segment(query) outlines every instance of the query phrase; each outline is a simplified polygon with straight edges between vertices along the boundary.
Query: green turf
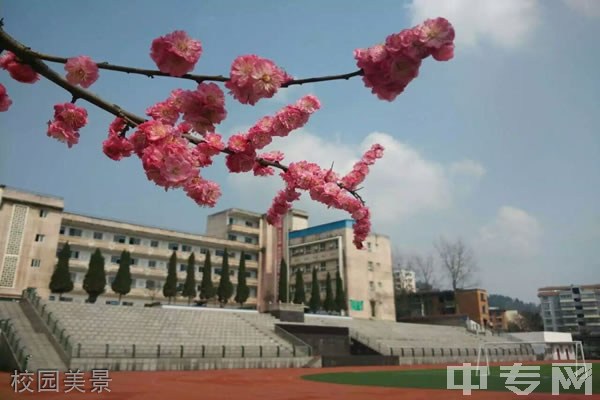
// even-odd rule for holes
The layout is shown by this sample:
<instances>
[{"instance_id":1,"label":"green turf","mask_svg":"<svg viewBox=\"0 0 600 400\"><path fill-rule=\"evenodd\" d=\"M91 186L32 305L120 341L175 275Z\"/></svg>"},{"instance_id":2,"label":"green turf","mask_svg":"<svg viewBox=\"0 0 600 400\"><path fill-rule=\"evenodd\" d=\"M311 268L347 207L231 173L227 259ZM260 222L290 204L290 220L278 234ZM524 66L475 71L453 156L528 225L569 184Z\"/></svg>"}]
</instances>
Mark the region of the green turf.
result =
<instances>
[{"instance_id":1,"label":"green turf","mask_svg":"<svg viewBox=\"0 0 600 400\"><path fill-rule=\"evenodd\" d=\"M320 382L355 385L437 389L447 389L447 369L409 369L407 370L367 371L317 374L305 375L303 379ZM552 365L540 365L539 373L540 378L517 378L515 382L526 381L539 381L540 383L532 393L552 393ZM500 377L500 367L490 367L490 374L487 379L487 390L494 391L510 391L505 385L507 378ZM592 368L592 394L600 394L600 363L593 363ZM576 390L572 385L569 389L560 388L560 393L583 394L585 385ZM458 370L455 374L455 384L462 384L462 373ZM472 371L472 384L479 385L479 378ZM525 390L530 384L515 384L517 388ZM566 371L562 374L567 377Z\"/></svg>"}]
</instances>

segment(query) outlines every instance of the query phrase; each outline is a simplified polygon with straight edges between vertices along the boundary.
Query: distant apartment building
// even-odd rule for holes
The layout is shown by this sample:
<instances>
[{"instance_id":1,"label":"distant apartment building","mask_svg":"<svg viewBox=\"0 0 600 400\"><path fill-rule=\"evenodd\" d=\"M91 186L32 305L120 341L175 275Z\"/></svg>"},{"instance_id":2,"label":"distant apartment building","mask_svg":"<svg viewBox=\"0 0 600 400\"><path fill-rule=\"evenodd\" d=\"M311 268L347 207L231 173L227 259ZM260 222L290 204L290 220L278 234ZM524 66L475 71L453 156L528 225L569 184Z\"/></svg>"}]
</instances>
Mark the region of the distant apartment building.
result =
<instances>
[{"instance_id":1,"label":"distant apartment building","mask_svg":"<svg viewBox=\"0 0 600 400\"><path fill-rule=\"evenodd\" d=\"M290 276L293 277L298 269L302 271L308 302L312 281L312 270L316 268L322 299L325 295L325 282L328 271L333 281L339 270L346 290L349 316L359 318L370 318L386 320L395 320L395 313L391 250L390 241L387 236L372 233L365 241L366 250L357 250L353 244L352 220L343 220L289 232L289 254ZM292 278L292 293L296 289Z\"/></svg>"},{"instance_id":2,"label":"distant apartment building","mask_svg":"<svg viewBox=\"0 0 600 400\"><path fill-rule=\"evenodd\" d=\"M567 332L600 332L600 284L587 285L557 286L538 288L538 297L541 303L541 312L544 325L544 330L550 331Z\"/></svg>"},{"instance_id":3,"label":"distant apartment building","mask_svg":"<svg viewBox=\"0 0 600 400\"><path fill-rule=\"evenodd\" d=\"M458 289L455 291L450 290L438 291L422 291L408 294L399 300L401 304L398 311L398 320L423 319L432 318L457 316L464 315L481 326L486 328L490 327L490 319L487 290L479 289Z\"/></svg>"},{"instance_id":4,"label":"distant apartment building","mask_svg":"<svg viewBox=\"0 0 600 400\"><path fill-rule=\"evenodd\" d=\"M416 292L416 283L415 272L410 270L400 269L393 271L394 281L394 287L397 292L403 291L408 293L412 293Z\"/></svg>"}]
</instances>

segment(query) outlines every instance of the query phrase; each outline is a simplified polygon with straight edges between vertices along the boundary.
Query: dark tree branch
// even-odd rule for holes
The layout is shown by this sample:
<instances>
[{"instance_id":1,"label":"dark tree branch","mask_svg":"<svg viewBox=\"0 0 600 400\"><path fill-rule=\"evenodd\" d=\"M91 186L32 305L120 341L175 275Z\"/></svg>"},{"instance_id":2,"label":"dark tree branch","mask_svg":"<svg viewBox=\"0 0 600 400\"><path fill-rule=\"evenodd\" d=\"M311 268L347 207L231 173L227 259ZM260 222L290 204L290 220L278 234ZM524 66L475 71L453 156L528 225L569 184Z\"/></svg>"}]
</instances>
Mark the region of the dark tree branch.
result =
<instances>
[{"instance_id":1,"label":"dark tree branch","mask_svg":"<svg viewBox=\"0 0 600 400\"><path fill-rule=\"evenodd\" d=\"M127 126L119 135L124 136L126 131L143 123L146 119L125 110L116 104L112 104L93 93L78 86L73 85L45 64L42 59L53 62L66 62L67 59L39 54L22 44L5 32L2 28L2 22L0 19L0 49L5 49L14 53L20 61L31 66L36 72L67 91L72 95L72 104L78 99L82 99L117 117L121 117L127 122ZM159 71L145 70L119 66L114 66L104 63L99 65L100 68L109 69L125 72L143 74L149 76L170 76ZM353 73L328 77L312 78L287 83L286 86L311 82L339 79L348 79L353 76L362 75L362 70ZM265 167L273 167L288 172L288 167L278 162L267 161L257 156L256 162ZM216 80L225 81L229 79L221 76L198 76L190 75L184 79L203 80ZM184 137L194 144L199 144L204 140L187 133ZM346 188L339 182L338 187L347 191L364 204L363 199L354 191ZM226 148L220 152L230 155L235 154L233 150Z\"/></svg>"},{"instance_id":2,"label":"dark tree branch","mask_svg":"<svg viewBox=\"0 0 600 400\"><path fill-rule=\"evenodd\" d=\"M99 69L142 75L152 78L157 77L167 77L179 79L193 80L198 83L206 81L227 82L229 78L222 75L206 75L186 74L180 77L175 77L163 72L157 70L137 68L111 64L107 62L99 62L97 65ZM284 83L282 87L288 87L294 85L300 85L310 83L337 80L347 80L353 77L363 75L363 70L358 70L350 73L301 79L294 79ZM57 63L66 64L69 58L55 56L41 53L29 50L30 55L38 59Z\"/></svg>"}]
</instances>

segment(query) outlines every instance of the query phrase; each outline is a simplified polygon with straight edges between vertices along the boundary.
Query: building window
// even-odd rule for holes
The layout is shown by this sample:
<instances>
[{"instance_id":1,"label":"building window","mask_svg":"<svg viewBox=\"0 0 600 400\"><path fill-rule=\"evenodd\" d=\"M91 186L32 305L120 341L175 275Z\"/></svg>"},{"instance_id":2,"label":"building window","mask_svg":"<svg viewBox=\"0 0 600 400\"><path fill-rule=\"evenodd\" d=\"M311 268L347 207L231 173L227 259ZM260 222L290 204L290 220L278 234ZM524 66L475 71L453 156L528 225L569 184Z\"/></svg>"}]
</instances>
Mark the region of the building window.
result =
<instances>
[{"instance_id":1,"label":"building window","mask_svg":"<svg viewBox=\"0 0 600 400\"><path fill-rule=\"evenodd\" d=\"M486 300L485 295L484 293L480 293L480 300L483 302L487 301Z\"/></svg>"},{"instance_id":2,"label":"building window","mask_svg":"<svg viewBox=\"0 0 600 400\"><path fill-rule=\"evenodd\" d=\"M81 229L71 228L69 230L69 236L76 236L81 237L82 235L82 231Z\"/></svg>"},{"instance_id":3,"label":"building window","mask_svg":"<svg viewBox=\"0 0 600 400\"><path fill-rule=\"evenodd\" d=\"M247 227L254 227L254 224L250 221L246 221L245 224Z\"/></svg>"},{"instance_id":4,"label":"building window","mask_svg":"<svg viewBox=\"0 0 600 400\"><path fill-rule=\"evenodd\" d=\"M64 235L65 233L66 228L63 226L61 226L59 232L59 234Z\"/></svg>"},{"instance_id":5,"label":"building window","mask_svg":"<svg viewBox=\"0 0 600 400\"><path fill-rule=\"evenodd\" d=\"M382 282L378 282L378 287L381 288L382 288Z\"/></svg>"},{"instance_id":6,"label":"building window","mask_svg":"<svg viewBox=\"0 0 600 400\"><path fill-rule=\"evenodd\" d=\"M486 312L486 307L484 304L482 307L482 313L485 314Z\"/></svg>"},{"instance_id":7,"label":"building window","mask_svg":"<svg viewBox=\"0 0 600 400\"><path fill-rule=\"evenodd\" d=\"M369 271L373 271L373 262L369 261L368 264L368 269Z\"/></svg>"},{"instance_id":8,"label":"building window","mask_svg":"<svg viewBox=\"0 0 600 400\"><path fill-rule=\"evenodd\" d=\"M368 251L372 251L372 246L371 242L367 242Z\"/></svg>"},{"instance_id":9,"label":"building window","mask_svg":"<svg viewBox=\"0 0 600 400\"><path fill-rule=\"evenodd\" d=\"M205 254L209 253L209 250L205 248L201 248L200 251L201 254Z\"/></svg>"},{"instance_id":10,"label":"building window","mask_svg":"<svg viewBox=\"0 0 600 400\"><path fill-rule=\"evenodd\" d=\"M100 240L104 239L103 238L103 233L101 232L94 232L93 235L93 239Z\"/></svg>"},{"instance_id":11,"label":"building window","mask_svg":"<svg viewBox=\"0 0 600 400\"><path fill-rule=\"evenodd\" d=\"M251 254L249 254L245 253L244 255L244 259L247 260L252 260L253 258Z\"/></svg>"},{"instance_id":12,"label":"building window","mask_svg":"<svg viewBox=\"0 0 600 400\"><path fill-rule=\"evenodd\" d=\"M222 250L216 250L215 253L216 256L222 257L224 255L224 251Z\"/></svg>"},{"instance_id":13,"label":"building window","mask_svg":"<svg viewBox=\"0 0 600 400\"><path fill-rule=\"evenodd\" d=\"M214 274L219 275L221 274L221 268L215 268L214 270Z\"/></svg>"},{"instance_id":14,"label":"building window","mask_svg":"<svg viewBox=\"0 0 600 400\"><path fill-rule=\"evenodd\" d=\"M156 282L152 280L146 280L146 289L155 289L156 287Z\"/></svg>"},{"instance_id":15,"label":"building window","mask_svg":"<svg viewBox=\"0 0 600 400\"><path fill-rule=\"evenodd\" d=\"M159 246L159 242L156 240L151 240L150 245L152 247L158 248L157 247Z\"/></svg>"},{"instance_id":16,"label":"building window","mask_svg":"<svg viewBox=\"0 0 600 400\"><path fill-rule=\"evenodd\" d=\"M122 235L115 235L113 241L118 243L122 243L122 244L126 243L126 237Z\"/></svg>"},{"instance_id":17,"label":"building window","mask_svg":"<svg viewBox=\"0 0 600 400\"><path fill-rule=\"evenodd\" d=\"M228 236L228 240L235 241L237 240L237 236L232 234L229 234Z\"/></svg>"},{"instance_id":18,"label":"building window","mask_svg":"<svg viewBox=\"0 0 600 400\"><path fill-rule=\"evenodd\" d=\"M326 263L324 262L322 262L319 267L319 271L326 271Z\"/></svg>"},{"instance_id":19,"label":"building window","mask_svg":"<svg viewBox=\"0 0 600 400\"><path fill-rule=\"evenodd\" d=\"M233 218L229 218L229 225L232 225L234 223L234 219Z\"/></svg>"},{"instance_id":20,"label":"building window","mask_svg":"<svg viewBox=\"0 0 600 400\"><path fill-rule=\"evenodd\" d=\"M41 234L36 234L35 241L38 242L42 242L44 241L45 235Z\"/></svg>"},{"instance_id":21,"label":"building window","mask_svg":"<svg viewBox=\"0 0 600 400\"><path fill-rule=\"evenodd\" d=\"M230 258L236 258L236 253L234 252L229 252L228 255Z\"/></svg>"},{"instance_id":22,"label":"building window","mask_svg":"<svg viewBox=\"0 0 600 400\"><path fill-rule=\"evenodd\" d=\"M48 211L44 209L41 209L39 213L39 215L42 219L43 218L47 217L48 213Z\"/></svg>"},{"instance_id":23,"label":"building window","mask_svg":"<svg viewBox=\"0 0 600 400\"><path fill-rule=\"evenodd\" d=\"M111 256L111 263L115 264L119 264L120 260L120 257L116 255L112 255L114 256Z\"/></svg>"},{"instance_id":24,"label":"building window","mask_svg":"<svg viewBox=\"0 0 600 400\"><path fill-rule=\"evenodd\" d=\"M79 257L79 251L71 251L71 256L70 258L74 259L78 259Z\"/></svg>"},{"instance_id":25,"label":"building window","mask_svg":"<svg viewBox=\"0 0 600 400\"><path fill-rule=\"evenodd\" d=\"M187 245L182 245L182 251L187 252L191 252L192 249L191 246Z\"/></svg>"},{"instance_id":26,"label":"building window","mask_svg":"<svg viewBox=\"0 0 600 400\"><path fill-rule=\"evenodd\" d=\"M131 262L130 265L137 265L138 263L138 259L134 258L131 258Z\"/></svg>"},{"instance_id":27,"label":"building window","mask_svg":"<svg viewBox=\"0 0 600 400\"><path fill-rule=\"evenodd\" d=\"M375 285L373 281L369 281L369 288L370 290L374 290L375 289Z\"/></svg>"},{"instance_id":28,"label":"building window","mask_svg":"<svg viewBox=\"0 0 600 400\"><path fill-rule=\"evenodd\" d=\"M156 266L156 261L154 260L149 260L148 263L148 267L153 268L157 267Z\"/></svg>"},{"instance_id":29,"label":"building window","mask_svg":"<svg viewBox=\"0 0 600 400\"><path fill-rule=\"evenodd\" d=\"M141 241L141 239L140 238L130 237L129 240L129 244L132 245L140 245Z\"/></svg>"},{"instance_id":30,"label":"building window","mask_svg":"<svg viewBox=\"0 0 600 400\"><path fill-rule=\"evenodd\" d=\"M179 245L176 243L169 243L168 248L171 250L178 251L179 249Z\"/></svg>"},{"instance_id":31,"label":"building window","mask_svg":"<svg viewBox=\"0 0 600 400\"><path fill-rule=\"evenodd\" d=\"M180 264L179 269L180 272L186 271L187 267L185 264Z\"/></svg>"},{"instance_id":32,"label":"building window","mask_svg":"<svg viewBox=\"0 0 600 400\"><path fill-rule=\"evenodd\" d=\"M132 302L123 301L122 304L124 306L132 306L135 304Z\"/></svg>"},{"instance_id":33,"label":"building window","mask_svg":"<svg viewBox=\"0 0 600 400\"><path fill-rule=\"evenodd\" d=\"M245 237L244 239L245 243L251 244L253 243L253 239L250 237Z\"/></svg>"},{"instance_id":34,"label":"building window","mask_svg":"<svg viewBox=\"0 0 600 400\"><path fill-rule=\"evenodd\" d=\"M31 267L40 267L41 261L38 259L32 259L31 263Z\"/></svg>"}]
</instances>

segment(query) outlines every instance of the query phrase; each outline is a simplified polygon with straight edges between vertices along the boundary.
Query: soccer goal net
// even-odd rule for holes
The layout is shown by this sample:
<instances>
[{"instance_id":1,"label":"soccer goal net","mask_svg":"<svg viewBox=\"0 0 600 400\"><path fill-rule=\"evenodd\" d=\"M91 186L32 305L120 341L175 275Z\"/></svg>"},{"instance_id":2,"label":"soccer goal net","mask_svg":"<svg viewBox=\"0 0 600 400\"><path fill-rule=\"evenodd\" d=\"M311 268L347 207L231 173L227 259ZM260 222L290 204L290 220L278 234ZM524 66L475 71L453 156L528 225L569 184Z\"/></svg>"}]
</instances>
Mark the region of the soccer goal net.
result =
<instances>
[{"instance_id":1,"label":"soccer goal net","mask_svg":"<svg viewBox=\"0 0 600 400\"><path fill-rule=\"evenodd\" d=\"M581 341L558 341L554 342L550 341L513 341L511 342L486 342L479 345L477 356L477 374L479 374L479 367L483 366L489 375L490 369L490 363L498 359L498 355L510 354L510 349L519 348L522 355L524 349L526 355L533 356L537 361L550 360L558 362L562 361L566 362L575 363L577 367L581 364L587 374L587 366L584 355L583 348Z\"/></svg>"}]
</instances>

